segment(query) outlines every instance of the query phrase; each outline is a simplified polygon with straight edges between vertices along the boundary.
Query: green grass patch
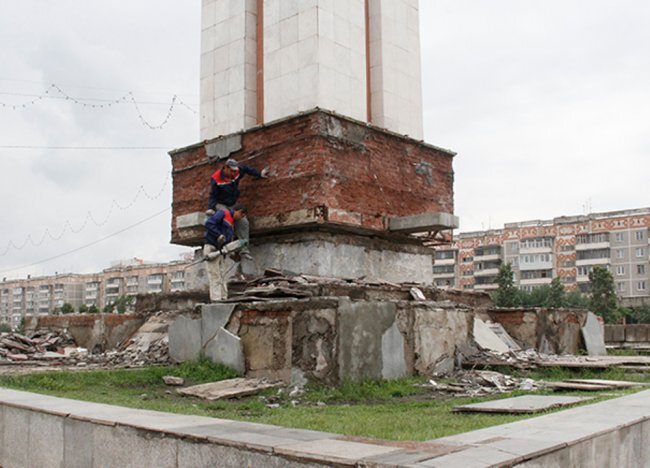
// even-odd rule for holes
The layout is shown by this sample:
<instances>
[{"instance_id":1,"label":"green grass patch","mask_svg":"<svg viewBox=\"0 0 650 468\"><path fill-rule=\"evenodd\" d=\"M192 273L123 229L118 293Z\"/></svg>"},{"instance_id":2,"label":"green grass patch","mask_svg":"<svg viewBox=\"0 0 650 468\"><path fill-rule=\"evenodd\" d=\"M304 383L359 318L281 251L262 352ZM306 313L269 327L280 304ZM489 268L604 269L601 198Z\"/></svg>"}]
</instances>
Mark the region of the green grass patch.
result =
<instances>
[{"instance_id":1,"label":"green grass patch","mask_svg":"<svg viewBox=\"0 0 650 468\"><path fill-rule=\"evenodd\" d=\"M396 440L426 440L520 420L531 416L515 415L452 413L453 406L515 396L530 393L520 391L488 397L464 398L442 397L421 386L427 378L412 378L387 381L345 382L336 389L317 385L308 385L296 406L286 391L269 390L260 394L236 400L209 402L194 398L180 396L162 381L163 375L173 375L185 378L188 385L221 380L236 377L233 371L205 360L175 366L157 367L130 370L58 372L0 377L0 385L16 389L76 399L158 411L206 416L317 430L348 435ZM643 374L624 374L621 370L573 372L566 369L548 368L517 376L547 381L574 378L650 381L650 376ZM600 395L594 392L574 392L570 395ZM267 403L278 403L280 408L268 408ZM635 390L616 391L621 395ZM551 390L537 394L553 394Z\"/></svg>"}]
</instances>

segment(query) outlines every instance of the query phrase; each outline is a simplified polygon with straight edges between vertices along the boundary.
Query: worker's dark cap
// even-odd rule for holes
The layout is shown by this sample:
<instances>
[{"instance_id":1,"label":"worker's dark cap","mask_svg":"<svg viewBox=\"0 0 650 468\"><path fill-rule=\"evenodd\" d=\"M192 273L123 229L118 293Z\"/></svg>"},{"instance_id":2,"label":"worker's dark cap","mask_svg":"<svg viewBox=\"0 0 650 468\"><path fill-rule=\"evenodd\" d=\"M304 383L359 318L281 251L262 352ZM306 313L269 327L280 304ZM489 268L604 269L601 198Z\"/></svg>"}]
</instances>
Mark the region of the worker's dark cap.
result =
<instances>
[{"instance_id":1,"label":"worker's dark cap","mask_svg":"<svg viewBox=\"0 0 650 468\"><path fill-rule=\"evenodd\" d=\"M247 209L245 205L241 204L237 204L233 206L232 209L233 212L237 211L241 211L246 214L247 213Z\"/></svg>"}]
</instances>

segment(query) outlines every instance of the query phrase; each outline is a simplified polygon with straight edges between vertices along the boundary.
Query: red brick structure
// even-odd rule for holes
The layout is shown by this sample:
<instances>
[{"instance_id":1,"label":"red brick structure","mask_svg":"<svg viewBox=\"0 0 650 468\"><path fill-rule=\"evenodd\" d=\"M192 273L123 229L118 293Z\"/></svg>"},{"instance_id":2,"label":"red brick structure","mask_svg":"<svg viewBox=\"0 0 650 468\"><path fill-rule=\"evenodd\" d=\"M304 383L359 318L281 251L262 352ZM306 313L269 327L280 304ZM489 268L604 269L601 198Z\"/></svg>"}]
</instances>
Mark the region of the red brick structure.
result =
<instances>
[{"instance_id":1,"label":"red brick structure","mask_svg":"<svg viewBox=\"0 0 650 468\"><path fill-rule=\"evenodd\" d=\"M391 219L435 213L449 215L453 213L453 153L328 111L316 109L237 133L170 152L173 169L173 198L172 243L201 246L203 233L201 215L207 208L210 176L226 158L231 157L241 163L258 168L269 167L273 176L265 181L245 177L240 186L242 193L240 201L248 207L254 236L307 229L311 226L369 236L407 237L405 233L453 227L443 224L423 226L391 227Z\"/></svg>"}]
</instances>

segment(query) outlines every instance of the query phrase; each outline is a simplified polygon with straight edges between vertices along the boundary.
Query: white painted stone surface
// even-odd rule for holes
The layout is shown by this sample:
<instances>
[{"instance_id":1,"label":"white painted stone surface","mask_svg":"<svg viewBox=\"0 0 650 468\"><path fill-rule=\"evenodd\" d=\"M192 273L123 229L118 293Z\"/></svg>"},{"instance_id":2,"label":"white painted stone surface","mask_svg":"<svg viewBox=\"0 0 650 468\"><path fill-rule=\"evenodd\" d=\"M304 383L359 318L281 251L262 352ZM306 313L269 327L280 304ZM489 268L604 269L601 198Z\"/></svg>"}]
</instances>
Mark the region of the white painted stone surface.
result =
<instances>
[{"instance_id":1,"label":"white painted stone surface","mask_svg":"<svg viewBox=\"0 0 650 468\"><path fill-rule=\"evenodd\" d=\"M418 0L371 0L369 4L370 26L370 58L372 122L381 127L419 139L423 138L422 107L422 96L419 27L419 11Z\"/></svg>"},{"instance_id":2,"label":"white painted stone surface","mask_svg":"<svg viewBox=\"0 0 650 468\"><path fill-rule=\"evenodd\" d=\"M422 139L421 79L418 0L369 0L371 89L367 89L366 13L364 0L264 0L263 68L264 72L264 123L318 107L325 108L362 121L368 121L367 97L371 91L372 112L371 123L415 138ZM203 0L201 47L201 139L207 139L249 128L257 124L257 0Z\"/></svg>"},{"instance_id":3,"label":"white painted stone surface","mask_svg":"<svg viewBox=\"0 0 650 468\"><path fill-rule=\"evenodd\" d=\"M200 80L201 98L200 115L201 139L207 139L241 130L256 125L256 101L256 0L203 0L202 7L201 60Z\"/></svg>"}]
</instances>

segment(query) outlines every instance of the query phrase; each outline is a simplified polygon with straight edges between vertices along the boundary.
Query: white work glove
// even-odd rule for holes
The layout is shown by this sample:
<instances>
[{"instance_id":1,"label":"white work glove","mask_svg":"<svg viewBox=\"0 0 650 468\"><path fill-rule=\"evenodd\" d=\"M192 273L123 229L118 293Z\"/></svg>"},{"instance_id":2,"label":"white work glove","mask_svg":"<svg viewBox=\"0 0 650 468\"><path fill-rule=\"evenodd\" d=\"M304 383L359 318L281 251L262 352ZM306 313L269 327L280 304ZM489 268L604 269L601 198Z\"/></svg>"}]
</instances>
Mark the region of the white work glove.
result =
<instances>
[{"instance_id":1,"label":"white work glove","mask_svg":"<svg viewBox=\"0 0 650 468\"><path fill-rule=\"evenodd\" d=\"M209 209L205 211L205 215L209 217L215 214L215 210L211 209Z\"/></svg>"},{"instance_id":2,"label":"white work glove","mask_svg":"<svg viewBox=\"0 0 650 468\"><path fill-rule=\"evenodd\" d=\"M269 169L270 168L266 167L262 169L261 174L261 178L268 178L269 176Z\"/></svg>"}]
</instances>

